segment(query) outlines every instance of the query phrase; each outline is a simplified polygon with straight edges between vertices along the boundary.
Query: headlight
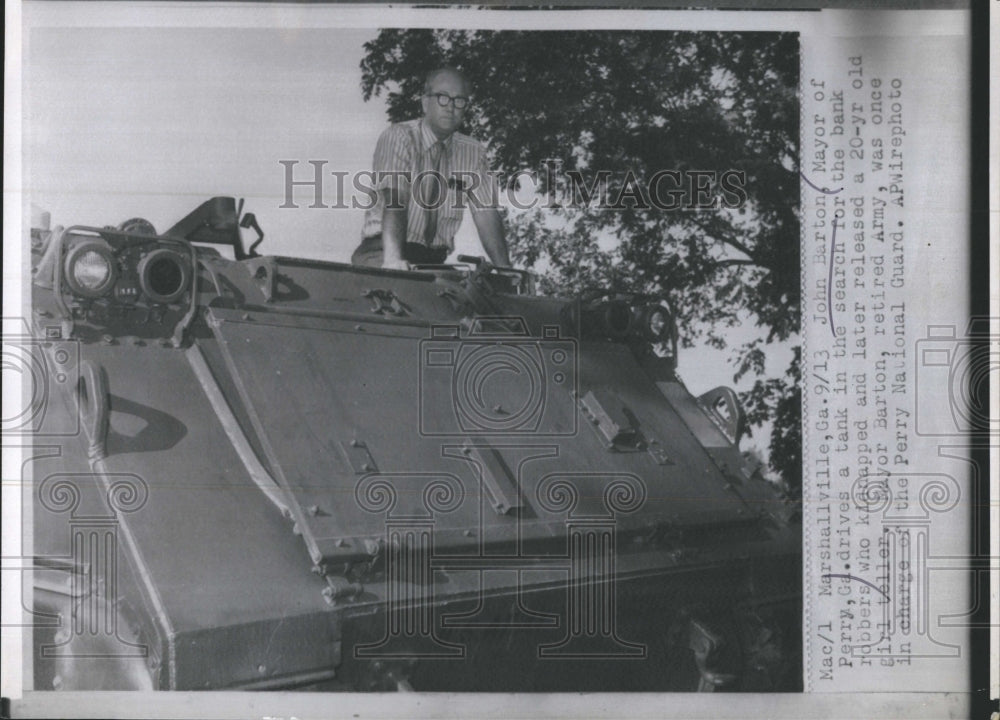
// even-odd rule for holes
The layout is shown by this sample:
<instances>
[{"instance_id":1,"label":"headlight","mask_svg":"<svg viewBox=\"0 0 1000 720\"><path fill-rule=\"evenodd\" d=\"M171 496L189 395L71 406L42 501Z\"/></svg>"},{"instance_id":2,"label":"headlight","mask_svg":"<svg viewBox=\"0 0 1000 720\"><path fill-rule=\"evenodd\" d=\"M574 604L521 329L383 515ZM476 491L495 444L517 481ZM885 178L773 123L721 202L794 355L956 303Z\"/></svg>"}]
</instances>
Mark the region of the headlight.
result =
<instances>
[{"instance_id":1,"label":"headlight","mask_svg":"<svg viewBox=\"0 0 1000 720\"><path fill-rule=\"evenodd\" d=\"M669 321L665 310L661 308L656 308L650 315L648 321L648 328L652 336L659 338L664 336L669 329Z\"/></svg>"},{"instance_id":2,"label":"headlight","mask_svg":"<svg viewBox=\"0 0 1000 720\"><path fill-rule=\"evenodd\" d=\"M65 274L66 281L73 293L80 296L94 298L107 294L115 284L117 277L116 259L109 246L102 241L88 241L75 246L66 257Z\"/></svg>"},{"instance_id":3,"label":"headlight","mask_svg":"<svg viewBox=\"0 0 1000 720\"><path fill-rule=\"evenodd\" d=\"M671 340L674 334L674 323L672 314L669 308L663 303L656 303L641 308L640 313L641 318L640 325L641 332L650 342L657 343Z\"/></svg>"},{"instance_id":4,"label":"headlight","mask_svg":"<svg viewBox=\"0 0 1000 720\"><path fill-rule=\"evenodd\" d=\"M633 328L633 313L629 304L620 300L613 299L599 302L581 308L580 322L581 330L587 335L623 340Z\"/></svg>"},{"instance_id":5,"label":"headlight","mask_svg":"<svg viewBox=\"0 0 1000 720\"><path fill-rule=\"evenodd\" d=\"M677 331L675 317L665 300L657 303L644 306L639 311L640 316L639 331L645 340L650 343L653 353L662 358L676 358Z\"/></svg>"},{"instance_id":6,"label":"headlight","mask_svg":"<svg viewBox=\"0 0 1000 720\"><path fill-rule=\"evenodd\" d=\"M179 299L189 287L191 271L188 262L184 257L172 250L161 248L149 252L140 260L137 268L140 280L140 286L144 294L155 302L170 303Z\"/></svg>"},{"instance_id":7,"label":"headlight","mask_svg":"<svg viewBox=\"0 0 1000 720\"><path fill-rule=\"evenodd\" d=\"M576 324L578 318L580 330L584 336L605 338L651 345L654 353L661 357L676 355L677 329L674 315L667 301L654 296L635 293L614 294L616 295L591 296L577 305L567 305L563 312L567 323Z\"/></svg>"},{"instance_id":8,"label":"headlight","mask_svg":"<svg viewBox=\"0 0 1000 720\"><path fill-rule=\"evenodd\" d=\"M601 307L600 315L601 323L607 335L614 338L624 338L632 328L632 311L627 303L620 301L610 301Z\"/></svg>"}]
</instances>

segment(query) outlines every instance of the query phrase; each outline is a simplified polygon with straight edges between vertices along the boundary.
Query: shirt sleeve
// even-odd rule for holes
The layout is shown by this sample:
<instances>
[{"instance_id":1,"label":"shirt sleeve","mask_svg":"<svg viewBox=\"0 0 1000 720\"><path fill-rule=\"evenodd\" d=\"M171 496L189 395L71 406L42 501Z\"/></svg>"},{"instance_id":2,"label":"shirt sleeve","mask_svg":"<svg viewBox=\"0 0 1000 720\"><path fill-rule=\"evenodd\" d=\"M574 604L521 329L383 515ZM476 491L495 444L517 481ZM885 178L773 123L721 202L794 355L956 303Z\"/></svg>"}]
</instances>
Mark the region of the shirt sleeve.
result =
<instances>
[{"instance_id":1,"label":"shirt sleeve","mask_svg":"<svg viewBox=\"0 0 1000 720\"><path fill-rule=\"evenodd\" d=\"M381 134L376 145L373 161L373 170L375 174L375 189L396 188L402 201L409 197L410 183L410 173L413 157L413 147L409 135L401 125L392 125Z\"/></svg>"},{"instance_id":2,"label":"shirt sleeve","mask_svg":"<svg viewBox=\"0 0 1000 720\"><path fill-rule=\"evenodd\" d=\"M475 201L473 205L474 208L491 208L495 209L499 207L499 190L496 176L491 173L486 161L486 154L484 146L478 144L477 151L477 158L475 164L475 171L479 178L479 182L474 184L472 194Z\"/></svg>"}]
</instances>

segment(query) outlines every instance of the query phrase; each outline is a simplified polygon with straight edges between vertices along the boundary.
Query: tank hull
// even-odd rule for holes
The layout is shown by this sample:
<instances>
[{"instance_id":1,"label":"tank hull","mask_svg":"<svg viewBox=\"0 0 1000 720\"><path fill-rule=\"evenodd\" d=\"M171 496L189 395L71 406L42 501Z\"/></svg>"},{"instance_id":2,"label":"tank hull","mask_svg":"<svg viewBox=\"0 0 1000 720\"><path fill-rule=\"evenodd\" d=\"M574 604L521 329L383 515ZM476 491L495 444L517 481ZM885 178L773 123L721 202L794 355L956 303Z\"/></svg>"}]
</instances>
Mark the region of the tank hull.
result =
<instances>
[{"instance_id":1,"label":"tank hull","mask_svg":"<svg viewBox=\"0 0 1000 720\"><path fill-rule=\"evenodd\" d=\"M531 296L519 274L481 267L394 272L278 257L224 259L181 238L85 228L63 236L38 264L29 344L47 373L46 422L29 465L34 553L38 561L34 607L48 619L36 629L36 687L202 689L570 691L615 690L796 690L800 684L800 529L788 507L738 452L738 411L731 390L694 398L674 374L672 361L651 354L637 331L600 326L624 300L593 302ZM82 297L64 282L84 241L116 261L120 287L105 298ZM142 271L167 257L179 286L161 288L144 300ZM654 306L633 299L635 318L647 317Z\"/></svg>"}]
</instances>

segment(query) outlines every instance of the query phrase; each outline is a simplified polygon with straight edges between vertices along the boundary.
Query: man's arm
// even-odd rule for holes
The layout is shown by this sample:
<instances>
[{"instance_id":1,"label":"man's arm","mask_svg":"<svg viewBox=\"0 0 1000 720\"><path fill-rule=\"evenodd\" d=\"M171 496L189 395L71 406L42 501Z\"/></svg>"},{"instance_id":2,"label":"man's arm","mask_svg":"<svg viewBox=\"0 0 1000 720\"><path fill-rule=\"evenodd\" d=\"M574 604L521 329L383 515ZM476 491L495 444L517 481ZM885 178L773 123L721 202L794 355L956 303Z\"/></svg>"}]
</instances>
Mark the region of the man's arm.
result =
<instances>
[{"instance_id":1,"label":"man's arm","mask_svg":"<svg viewBox=\"0 0 1000 720\"><path fill-rule=\"evenodd\" d=\"M393 187L386 187L380 191L383 195L382 237L383 249L383 260L382 267L389 269L409 269L409 265L402 256L407 232L407 206L400 201L399 190Z\"/></svg>"},{"instance_id":2,"label":"man's arm","mask_svg":"<svg viewBox=\"0 0 1000 720\"><path fill-rule=\"evenodd\" d=\"M383 250L382 268L399 269L410 269L403 256L407 233L407 204L410 189L408 169L411 165L413 149L406 131L399 125L392 125L381 134L377 143L373 160L373 169L379 179L377 185L382 207L381 230Z\"/></svg>"},{"instance_id":3,"label":"man's arm","mask_svg":"<svg viewBox=\"0 0 1000 720\"><path fill-rule=\"evenodd\" d=\"M491 207L472 209L472 216L481 242L495 267L511 267L503 223L498 210Z\"/></svg>"},{"instance_id":4,"label":"man's arm","mask_svg":"<svg viewBox=\"0 0 1000 720\"><path fill-rule=\"evenodd\" d=\"M487 167L485 150L482 145L478 145L478 157L476 163L475 177L469 190L472 216L481 242L495 267L510 267L510 263L503 222L498 210L499 202L499 189L496 178Z\"/></svg>"}]
</instances>

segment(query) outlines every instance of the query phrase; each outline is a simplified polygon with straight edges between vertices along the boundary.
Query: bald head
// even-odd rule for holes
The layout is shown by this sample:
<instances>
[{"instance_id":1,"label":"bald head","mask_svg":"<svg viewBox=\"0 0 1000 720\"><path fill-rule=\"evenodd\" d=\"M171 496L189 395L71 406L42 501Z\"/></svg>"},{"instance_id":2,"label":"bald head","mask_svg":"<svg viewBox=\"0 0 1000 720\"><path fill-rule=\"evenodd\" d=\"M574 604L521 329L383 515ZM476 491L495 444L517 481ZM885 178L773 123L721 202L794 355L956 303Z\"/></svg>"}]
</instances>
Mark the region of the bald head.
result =
<instances>
[{"instance_id":1,"label":"bald head","mask_svg":"<svg viewBox=\"0 0 1000 720\"><path fill-rule=\"evenodd\" d=\"M424 85L424 93L427 94L434 92L433 88L436 80L443 77L448 77L461 84L464 89L462 94L466 96L471 92L471 84L467 76L461 71L453 67L448 66L432 70L426 74Z\"/></svg>"}]
</instances>

